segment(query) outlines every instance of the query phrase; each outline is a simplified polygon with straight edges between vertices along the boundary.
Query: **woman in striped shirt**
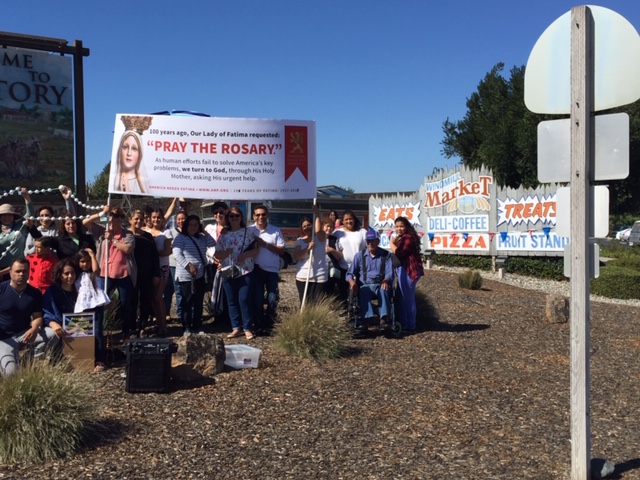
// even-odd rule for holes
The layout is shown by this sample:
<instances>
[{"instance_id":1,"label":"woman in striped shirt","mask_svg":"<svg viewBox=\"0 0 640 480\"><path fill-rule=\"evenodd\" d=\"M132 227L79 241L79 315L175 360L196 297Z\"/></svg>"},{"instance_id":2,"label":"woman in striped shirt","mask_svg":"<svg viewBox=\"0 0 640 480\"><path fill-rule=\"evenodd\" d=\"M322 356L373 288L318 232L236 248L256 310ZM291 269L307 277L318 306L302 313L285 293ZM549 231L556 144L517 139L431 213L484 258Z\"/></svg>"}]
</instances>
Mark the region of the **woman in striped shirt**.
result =
<instances>
[{"instance_id":1,"label":"woman in striped shirt","mask_svg":"<svg viewBox=\"0 0 640 480\"><path fill-rule=\"evenodd\" d=\"M200 219L197 215L189 215L186 219L181 233L175 239L173 245L173 254L176 261L176 276L182 296L181 300L182 322L185 329L184 334L186 336L202 327L203 300L205 292L204 269L206 262L206 248L216 246L216 241L208 234L203 232Z\"/></svg>"}]
</instances>

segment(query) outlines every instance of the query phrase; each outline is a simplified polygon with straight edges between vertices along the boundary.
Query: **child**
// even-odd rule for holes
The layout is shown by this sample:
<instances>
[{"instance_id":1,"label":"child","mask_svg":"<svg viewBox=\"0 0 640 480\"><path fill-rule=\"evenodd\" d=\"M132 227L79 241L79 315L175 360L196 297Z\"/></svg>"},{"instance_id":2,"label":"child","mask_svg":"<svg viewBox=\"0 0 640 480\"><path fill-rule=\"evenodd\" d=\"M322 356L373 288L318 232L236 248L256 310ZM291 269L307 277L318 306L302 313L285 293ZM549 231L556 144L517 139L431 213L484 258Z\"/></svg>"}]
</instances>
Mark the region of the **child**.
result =
<instances>
[{"instance_id":1,"label":"child","mask_svg":"<svg viewBox=\"0 0 640 480\"><path fill-rule=\"evenodd\" d=\"M111 302L104 290L104 283L103 278L99 276L99 267L95 252L88 248L78 252L77 259L81 272L76 282L76 286L78 293L77 301L75 307L75 312L94 312L94 333L96 341L96 364L93 372L101 372L105 370L106 345L103 330L104 306Z\"/></svg>"},{"instance_id":2,"label":"child","mask_svg":"<svg viewBox=\"0 0 640 480\"><path fill-rule=\"evenodd\" d=\"M48 287L52 284L51 277L53 268L58 260L52 251L55 241L52 237L42 237L35 240L34 244L35 252L26 256L29 263L29 278L28 283L41 291L42 294L44 295Z\"/></svg>"}]
</instances>

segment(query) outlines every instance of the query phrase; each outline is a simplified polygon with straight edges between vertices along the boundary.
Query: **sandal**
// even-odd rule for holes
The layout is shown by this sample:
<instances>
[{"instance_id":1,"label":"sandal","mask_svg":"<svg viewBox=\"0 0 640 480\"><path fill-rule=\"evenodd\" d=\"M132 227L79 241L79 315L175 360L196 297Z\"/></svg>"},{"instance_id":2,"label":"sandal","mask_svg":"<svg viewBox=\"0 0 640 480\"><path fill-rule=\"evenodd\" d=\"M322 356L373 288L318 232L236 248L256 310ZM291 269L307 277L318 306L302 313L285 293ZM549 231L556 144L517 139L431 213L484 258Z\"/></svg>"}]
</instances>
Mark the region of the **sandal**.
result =
<instances>
[{"instance_id":1,"label":"sandal","mask_svg":"<svg viewBox=\"0 0 640 480\"><path fill-rule=\"evenodd\" d=\"M97 362L93 371L95 373L97 373L104 372L106 368L105 364L101 362Z\"/></svg>"},{"instance_id":2,"label":"sandal","mask_svg":"<svg viewBox=\"0 0 640 480\"><path fill-rule=\"evenodd\" d=\"M248 331L244 333L247 340L251 340L255 339L255 336L252 332Z\"/></svg>"},{"instance_id":3,"label":"sandal","mask_svg":"<svg viewBox=\"0 0 640 480\"><path fill-rule=\"evenodd\" d=\"M242 332L239 330L233 330L229 335L228 333L227 338L231 339L232 338L237 338L241 336L242 336Z\"/></svg>"}]
</instances>

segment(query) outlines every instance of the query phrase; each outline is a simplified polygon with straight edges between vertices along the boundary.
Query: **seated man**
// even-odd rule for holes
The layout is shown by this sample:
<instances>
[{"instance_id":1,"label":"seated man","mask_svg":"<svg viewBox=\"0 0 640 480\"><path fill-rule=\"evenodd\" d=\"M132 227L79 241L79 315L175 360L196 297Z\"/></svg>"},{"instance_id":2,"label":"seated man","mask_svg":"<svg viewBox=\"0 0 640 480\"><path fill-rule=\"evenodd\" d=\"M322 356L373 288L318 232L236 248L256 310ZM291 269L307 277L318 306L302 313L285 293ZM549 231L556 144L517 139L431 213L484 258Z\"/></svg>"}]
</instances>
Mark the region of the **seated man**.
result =
<instances>
[{"instance_id":1,"label":"seated man","mask_svg":"<svg viewBox=\"0 0 640 480\"><path fill-rule=\"evenodd\" d=\"M389 252L379 247L380 240L376 230L368 229L365 237L367 248L357 253L346 275L346 279L349 283L352 294L355 295L359 292L360 318L361 322L358 322L363 330L366 330L369 319L375 316L371 302L374 298L378 298L378 307L381 328L386 328L389 311L390 297L390 290L393 280L393 274L392 261Z\"/></svg>"},{"instance_id":2,"label":"seated man","mask_svg":"<svg viewBox=\"0 0 640 480\"><path fill-rule=\"evenodd\" d=\"M29 262L24 259L18 259L13 262L10 268L10 280L0 283L0 375L7 376L16 373L18 364L18 353L21 347L31 344L35 346L36 356L44 353L45 347L53 347L60 341L51 328L44 328L42 304L42 295L38 289L28 284L29 274Z\"/></svg>"}]
</instances>

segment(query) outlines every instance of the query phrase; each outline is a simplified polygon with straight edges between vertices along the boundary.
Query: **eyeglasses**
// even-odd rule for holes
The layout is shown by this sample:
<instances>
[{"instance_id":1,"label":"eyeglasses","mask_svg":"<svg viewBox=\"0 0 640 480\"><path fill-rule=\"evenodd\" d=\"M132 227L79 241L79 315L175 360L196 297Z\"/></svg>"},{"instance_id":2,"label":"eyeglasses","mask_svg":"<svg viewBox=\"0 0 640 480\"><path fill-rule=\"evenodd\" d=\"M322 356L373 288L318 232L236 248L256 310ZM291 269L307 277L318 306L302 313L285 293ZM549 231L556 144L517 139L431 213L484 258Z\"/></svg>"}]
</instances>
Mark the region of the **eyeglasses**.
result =
<instances>
[{"instance_id":1,"label":"eyeglasses","mask_svg":"<svg viewBox=\"0 0 640 480\"><path fill-rule=\"evenodd\" d=\"M254 216L259 217L265 217L268 215L265 213L255 213Z\"/></svg>"},{"instance_id":2,"label":"eyeglasses","mask_svg":"<svg viewBox=\"0 0 640 480\"><path fill-rule=\"evenodd\" d=\"M226 212L223 210L219 210L214 212L213 211L213 215L218 215L223 214Z\"/></svg>"},{"instance_id":3,"label":"eyeglasses","mask_svg":"<svg viewBox=\"0 0 640 480\"><path fill-rule=\"evenodd\" d=\"M228 217L230 219L236 219L242 217L238 214L229 214Z\"/></svg>"}]
</instances>

